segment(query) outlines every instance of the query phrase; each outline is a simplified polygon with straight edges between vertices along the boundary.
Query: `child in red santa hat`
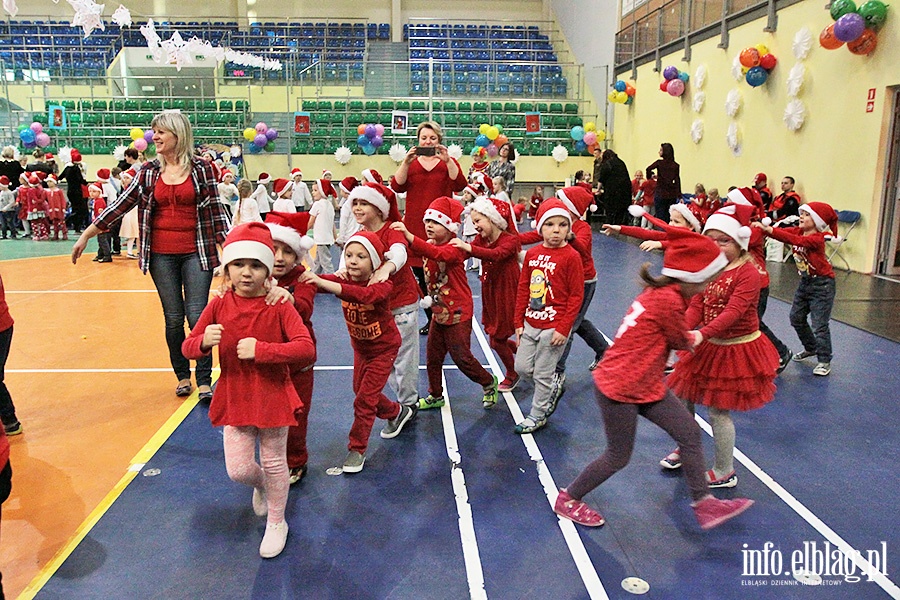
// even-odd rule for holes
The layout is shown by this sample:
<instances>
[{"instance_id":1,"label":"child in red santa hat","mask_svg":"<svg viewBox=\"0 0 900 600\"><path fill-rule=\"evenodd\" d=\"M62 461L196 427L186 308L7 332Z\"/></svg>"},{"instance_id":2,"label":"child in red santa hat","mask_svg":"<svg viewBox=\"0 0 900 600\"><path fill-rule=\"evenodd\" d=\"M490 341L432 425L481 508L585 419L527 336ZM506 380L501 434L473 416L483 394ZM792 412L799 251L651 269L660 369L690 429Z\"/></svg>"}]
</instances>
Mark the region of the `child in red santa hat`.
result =
<instances>
[{"instance_id":1,"label":"child in red santa hat","mask_svg":"<svg viewBox=\"0 0 900 600\"><path fill-rule=\"evenodd\" d=\"M722 501L711 496L706 479L700 429L692 416L664 384L664 366L671 349L689 350L701 344L704 338L701 332L691 331L683 316L689 301L728 264L728 260L712 240L687 230L673 228L666 247L661 277L652 277L644 264L640 271L646 287L634 301L617 332L615 341L593 373L597 401L603 415L607 444L604 454L588 465L574 481L560 491L553 507L557 514L582 525L594 527L604 525L604 518L581 499L628 464L634 447L637 416L643 416L670 434L681 446L685 474L693 501L692 506L702 530L710 529L744 512L754 502L741 498Z\"/></svg>"},{"instance_id":2,"label":"child in red santa hat","mask_svg":"<svg viewBox=\"0 0 900 600\"><path fill-rule=\"evenodd\" d=\"M103 193L103 189L101 185L95 182L88 186L88 191L91 202L92 217L95 221L106 207L106 202ZM107 263L112 262L110 244L110 231L102 231L97 235L98 243L98 253L93 260L95 262Z\"/></svg>"},{"instance_id":3,"label":"child in red santa hat","mask_svg":"<svg viewBox=\"0 0 900 600\"><path fill-rule=\"evenodd\" d=\"M347 239L352 235L357 232L360 228L353 214L352 207L352 203L349 199L350 194L360 183L354 176L348 176L340 181L338 185L338 191L340 195L340 209L338 221L338 236L334 242L343 249Z\"/></svg>"},{"instance_id":4,"label":"child in red santa hat","mask_svg":"<svg viewBox=\"0 0 900 600\"><path fill-rule=\"evenodd\" d=\"M2 239L7 239L7 232L9 232L9 237L12 239L17 239L16 214L18 207L15 193L9 189L11 181L5 174L0 177L0 233L2 233Z\"/></svg>"},{"instance_id":5,"label":"child in red santa hat","mask_svg":"<svg viewBox=\"0 0 900 600\"><path fill-rule=\"evenodd\" d=\"M43 192L45 200L47 204L47 214L53 233L53 241L59 240L61 235L63 240L68 240L68 231L65 222L67 199L64 193L58 186L58 177L54 174L50 174L46 179L47 187Z\"/></svg>"},{"instance_id":6,"label":"child in red santa hat","mask_svg":"<svg viewBox=\"0 0 900 600\"><path fill-rule=\"evenodd\" d=\"M269 173L263 172L259 174L257 181L257 186L250 196L256 203L258 212L260 216L260 221L271 209L271 202L270 187L273 183Z\"/></svg>"},{"instance_id":7,"label":"child in red santa hat","mask_svg":"<svg viewBox=\"0 0 900 600\"><path fill-rule=\"evenodd\" d=\"M282 213L292 213L296 212L296 208L294 204L292 191L293 189L293 181L283 178L274 179L273 186L273 191L275 196L275 200L272 204L272 211Z\"/></svg>"},{"instance_id":8,"label":"child in red santa hat","mask_svg":"<svg viewBox=\"0 0 900 600\"><path fill-rule=\"evenodd\" d=\"M316 251L311 270L316 274L331 274L335 271L331 253L331 249L335 242L336 234L334 225L335 207L333 200L336 193L330 181L325 179L320 179L315 182L312 192L313 203L309 211L310 218L309 227L312 231L312 236L316 244Z\"/></svg>"},{"instance_id":9,"label":"child in red santa hat","mask_svg":"<svg viewBox=\"0 0 900 600\"><path fill-rule=\"evenodd\" d=\"M803 351L795 354L792 360L799 361L816 356L818 361L813 370L813 375L826 376L831 372L832 348L829 322L835 296L835 273L826 255L825 242L828 236L838 237L838 217L833 208L825 202L810 202L799 207L800 217L799 226L773 229L770 225L755 223L766 235L787 244L791 244L794 259L801 277L793 301L790 313L790 320L804 347ZM812 323L812 328L807 320L808 316Z\"/></svg>"},{"instance_id":10,"label":"child in red santa hat","mask_svg":"<svg viewBox=\"0 0 900 600\"><path fill-rule=\"evenodd\" d=\"M750 221L756 210L753 206L729 204L709 217L703 233L716 242L729 262L722 273L691 301L686 314L686 322L689 328L697 328L705 340L691 353L682 351L667 384L677 396L692 403L707 405L715 444L715 463L706 475L711 488L736 487L738 480L734 467L735 428L730 411L746 411L760 408L773 399L776 388L774 382L779 366L779 356L771 341L760 332L757 308L761 282L761 276L748 251L751 234ZM677 468L681 459L677 450L660 461L665 468Z\"/></svg>"},{"instance_id":11,"label":"child in red santa hat","mask_svg":"<svg viewBox=\"0 0 900 600\"><path fill-rule=\"evenodd\" d=\"M134 251L140 236L140 232L138 214L138 206L136 205L124 215L121 222L120 235L126 239L126 256L131 259L138 259L139 255ZM122 172L121 177L123 190L127 190L137 174L133 167Z\"/></svg>"},{"instance_id":12,"label":"child in red santa hat","mask_svg":"<svg viewBox=\"0 0 900 600\"><path fill-rule=\"evenodd\" d=\"M343 473L356 473L361 471L365 463L369 437L376 417L387 420L389 424L379 433L383 439L395 438L414 414L414 408L389 400L382 391L389 376L401 342L400 335L389 306L394 287L391 280L375 281L371 278L385 259L385 249L378 235L368 231L360 231L349 238L343 253L346 279L331 275L319 276L307 271L300 280L315 284L321 292L332 293L341 299L344 315L354 352L353 390L354 394L354 421L349 434L348 453L343 465Z\"/></svg>"},{"instance_id":13,"label":"child in red santa hat","mask_svg":"<svg viewBox=\"0 0 900 600\"><path fill-rule=\"evenodd\" d=\"M312 204L313 200L307 184L302 181L302 172L300 168L296 167L290 170L290 178L293 184L291 188L291 195L295 208L296 212L307 211Z\"/></svg>"},{"instance_id":14,"label":"child in red santa hat","mask_svg":"<svg viewBox=\"0 0 900 600\"><path fill-rule=\"evenodd\" d=\"M252 222L237 226L229 232L222 249L222 263L232 290L210 301L182 346L185 358L198 359L209 354L218 345L221 373L209 409L212 426L223 426L224 450L227 471L230 479L254 487L252 505L257 516L267 516L266 531L260 546L260 554L264 559L279 555L287 542L288 528L284 515L288 492L288 472L286 458L286 443L289 426L296 424L296 413L302 405L290 378L290 366L309 367L315 360L315 346L297 311L288 304L267 305L266 297L275 259L271 233L264 224ZM261 465L255 461L257 441Z\"/></svg>"},{"instance_id":15,"label":"child in red santa hat","mask_svg":"<svg viewBox=\"0 0 900 600\"><path fill-rule=\"evenodd\" d=\"M448 197L439 197L430 204L424 215L427 242L409 232L403 222L394 223L390 227L403 233L414 252L422 256L428 295L423 301L432 311L432 320L427 340L426 363L429 385L429 395L419 400L419 410L442 407L445 403L442 381L444 357L449 354L462 373L482 387L484 409L490 409L496 404L498 395L498 378L487 371L471 353L472 318L474 309L472 293L467 280L464 267L467 254L449 242L456 237L463 208L460 203Z\"/></svg>"},{"instance_id":16,"label":"child in red santa hat","mask_svg":"<svg viewBox=\"0 0 900 600\"><path fill-rule=\"evenodd\" d=\"M26 218L29 223L34 241L45 241L49 240L50 223L48 216L48 206L43 191L40 178L33 172L28 178L28 188L26 196L27 200L26 209ZM20 203L22 202L20 191Z\"/></svg>"},{"instance_id":17,"label":"child in red santa hat","mask_svg":"<svg viewBox=\"0 0 900 600\"><path fill-rule=\"evenodd\" d=\"M219 201L225 208L229 216L232 217L238 198L238 192L235 183L235 174L230 170L224 168L221 173L217 186Z\"/></svg>"},{"instance_id":18,"label":"child in red santa hat","mask_svg":"<svg viewBox=\"0 0 900 600\"><path fill-rule=\"evenodd\" d=\"M450 244L481 260L481 272L482 322L489 337L490 346L497 354L505 369L505 376L498 386L499 392L511 392L521 380L515 369L515 355L517 344L513 338L515 334L514 303L510 300L515 297L520 271L518 255L522 248L517 236L513 233L512 216L506 203L499 200L479 197L470 204L470 217L477 235L470 243L456 238L450 240Z\"/></svg>"}]
</instances>

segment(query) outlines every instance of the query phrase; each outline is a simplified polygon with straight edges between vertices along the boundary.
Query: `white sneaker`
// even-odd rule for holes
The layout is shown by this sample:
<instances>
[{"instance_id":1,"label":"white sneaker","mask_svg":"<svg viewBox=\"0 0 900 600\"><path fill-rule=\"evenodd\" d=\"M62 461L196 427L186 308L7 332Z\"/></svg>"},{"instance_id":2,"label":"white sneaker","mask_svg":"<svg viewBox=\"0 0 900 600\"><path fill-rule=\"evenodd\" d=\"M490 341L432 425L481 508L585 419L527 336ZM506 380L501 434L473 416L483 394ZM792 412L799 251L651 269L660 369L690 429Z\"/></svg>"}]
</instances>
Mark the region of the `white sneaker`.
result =
<instances>
[{"instance_id":1,"label":"white sneaker","mask_svg":"<svg viewBox=\"0 0 900 600\"><path fill-rule=\"evenodd\" d=\"M829 362L819 362L813 370L813 374L819 376L826 376L830 374L831 368Z\"/></svg>"},{"instance_id":2,"label":"white sneaker","mask_svg":"<svg viewBox=\"0 0 900 600\"><path fill-rule=\"evenodd\" d=\"M285 546L289 528L285 520L276 524L267 524L265 533L261 543L259 552L262 558L272 558L280 554L283 550Z\"/></svg>"},{"instance_id":3,"label":"white sneaker","mask_svg":"<svg viewBox=\"0 0 900 600\"><path fill-rule=\"evenodd\" d=\"M263 517L267 516L268 510L266 495L264 488L256 488L255 486L253 493L252 500L252 504L254 512L257 516Z\"/></svg>"}]
</instances>

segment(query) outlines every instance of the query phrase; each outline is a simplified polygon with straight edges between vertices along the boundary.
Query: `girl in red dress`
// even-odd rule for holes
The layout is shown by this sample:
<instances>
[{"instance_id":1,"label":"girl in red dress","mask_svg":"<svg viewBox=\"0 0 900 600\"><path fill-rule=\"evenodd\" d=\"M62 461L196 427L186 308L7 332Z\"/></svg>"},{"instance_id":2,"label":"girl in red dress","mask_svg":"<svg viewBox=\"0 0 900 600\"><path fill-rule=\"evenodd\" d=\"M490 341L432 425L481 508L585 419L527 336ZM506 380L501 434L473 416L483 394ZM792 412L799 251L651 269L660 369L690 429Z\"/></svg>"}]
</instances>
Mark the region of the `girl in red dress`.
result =
<instances>
[{"instance_id":1,"label":"girl in red dress","mask_svg":"<svg viewBox=\"0 0 900 600\"><path fill-rule=\"evenodd\" d=\"M711 215L703 232L718 244L728 260L728 265L718 278L707 286L702 294L694 297L686 313L687 327L699 329L704 341L693 353L681 352L673 373L668 378L668 385L676 395L693 403L708 406L715 445L715 465L706 473L711 488L736 487L737 479L733 464L735 430L730 410L746 411L762 407L774 398L775 388L774 381L779 364L779 355L771 341L760 332L757 307L760 291L760 274L747 251L751 234L749 222L756 209L745 205L728 205ZM680 458L675 451L661 461L662 467L673 468L680 466Z\"/></svg>"},{"instance_id":2,"label":"girl in red dress","mask_svg":"<svg viewBox=\"0 0 900 600\"><path fill-rule=\"evenodd\" d=\"M288 427L296 424L296 413L302 405L290 377L290 366L310 366L315 360L315 345L293 306L282 302L268 307L266 300L268 280L272 273L275 259L272 236L265 224L253 222L237 226L227 236L222 251L225 274L233 289L211 300L182 346L185 358L197 359L209 354L218 345L221 374L208 410L213 426L224 426L224 455L230 479L254 487L252 503L256 515L267 516L266 532L259 547L262 558L276 557L283 549L287 539L288 527L284 515L288 492L288 470L286 458ZM261 467L254 456L258 440Z\"/></svg>"},{"instance_id":3,"label":"girl in red dress","mask_svg":"<svg viewBox=\"0 0 900 600\"><path fill-rule=\"evenodd\" d=\"M515 355L517 344L513 338L515 333L514 318L514 307L511 301L515 297L520 271L518 256L521 246L512 223L512 217L508 204L499 200L480 197L471 203L470 217L478 234L469 244L457 238L452 239L449 244L481 260L482 269L480 277L482 284L482 322L489 337L490 346L497 354L505 369L505 377L497 389L502 392L512 391L518 385L519 377L515 370Z\"/></svg>"}]
</instances>

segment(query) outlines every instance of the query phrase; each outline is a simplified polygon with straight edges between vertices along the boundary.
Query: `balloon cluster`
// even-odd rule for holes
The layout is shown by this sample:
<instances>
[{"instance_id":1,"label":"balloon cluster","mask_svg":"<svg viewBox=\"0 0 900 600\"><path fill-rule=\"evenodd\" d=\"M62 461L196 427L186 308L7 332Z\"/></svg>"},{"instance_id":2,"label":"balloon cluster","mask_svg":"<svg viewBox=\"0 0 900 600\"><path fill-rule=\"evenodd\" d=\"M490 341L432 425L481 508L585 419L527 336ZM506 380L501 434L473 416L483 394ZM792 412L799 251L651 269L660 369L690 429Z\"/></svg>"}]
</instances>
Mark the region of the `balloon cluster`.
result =
<instances>
[{"instance_id":1,"label":"balloon cluster","mask_svg":"<svg viewBox=\"0 0 900 600\"><path fill-rule=\"evenodd\" d=\"M839 48L846 42L849 52L858 55L869 55L877 48L877 29L886 22L887 6L879 0L869 0L857 7L852 0L834 0L830 6L830 14L835 21L821 32L819 40L822 47L831 50Z\"/></svg>"},{"instance_id":2,"label":"balloon cluster","mask_svg":"<svg viewBox=\"0 0 900 600\"><path fill-rule=\"evenodd\" d=\"M753 47L748 47L742 50L739 56L740 61L746 82L752 87L758 87L764 84L767 80L769 75L776 65L777 61L776 57L770 53L767 47L761 43Z\"/></svg>"},{"instance_id":3,"label":"balloon cluster","mask_svg":"<svg viewBox=\"0 0 900 600\"><path fill-rule=\"evenodd\" d=\"M19 136L25 148L30 149L37 147L43 148L50 145L51 140L48 134L44 132L42 124L38 122L33 122L30 126L22 125L19 130Z\"/></svg>"},{"instance_id":4,"label":"balloon cluster","mask_svg":"<svg viewBox=\"0 0 900 600\"><path fill-rule=\"evenodd\" d=\"M132 142L131 146L138 151L145 151L152 142L154 133L152 129L143 130L140 128L136 127L131 129L129 134Z\"/></svg>"},{"instance_id":5,"label":"balloon cluster","mask_svg":"<svg viewBox=\"0 0 900 600\"><path fill-rule=\"evenodd\" d=\"M597 130L595 122L588 122L583 126L577 125L573 127L570 132L570 136L574 141L574 149L578 152L583 152L587 150L591 152L596 148L598 144L606 139L606 133L601 130Z\"/></svg>"},{"instance_id":6,"label":"balloon cluster","mask_svg":"<svg viewBox=\"0 0 900 600\"><path fill-rule=\"evenodd\" d=\"M688 73L680 70L673 66L668 66L663 70L664 81L660 83L660 91L665 92L674 97L679 97L683 95L686 89L686 85L690 78Z\"/></svg>"},{"instance_id":7,"label":"balloon cluster","mask_svg":"<svg viewBox=\"0 0 900 600\"><path fill-rule=\"evenodd\" d=\"M243 134L244 139L251 143L249 150L253 155L263 151L272 152L275 148L274 140L278 137L278 131L274 128L270 128L265 122L258 122L254 128L248 128L244 129Z\"/></svg>"},{"instance_id":8,"label":"balloon cluster","mask_svg":"<svg viewBox=\"0 0 900 600\"><path fill-rule=\"evenodd\" d=\"M507 136L503 134L503 129L502 125L492 125L485 123L479 124L479 133L476 137L475 141L475 145L485 149L488 156L492 158L497 156L501 147L509 141Z\"/></svg>"},{"instance_id":9,"label":"balloon cluster","mask_svg":"<svg viewBox=\"0 0 900 600\"><path fill-rule=\"evenodd\" d=\"M608 94L608 100L612 103L617 103L629 105L633 103L634 96L636 92L636 89L633 84L622 80L617 80L613 86L614 89Z\"/></svg>"},{"instance_id":10,"label":"balloon cluster","mask_svg":"<svg viewBox=\"0 0 900 600\"><path fill-rule=\"evenodd\" d=\"M386 128L381 124L360 124L357 129L358 136L357 143L365 154L370 156L376 152L377 148L384 144L383 135Z\"/></svg>"}]
</instances>

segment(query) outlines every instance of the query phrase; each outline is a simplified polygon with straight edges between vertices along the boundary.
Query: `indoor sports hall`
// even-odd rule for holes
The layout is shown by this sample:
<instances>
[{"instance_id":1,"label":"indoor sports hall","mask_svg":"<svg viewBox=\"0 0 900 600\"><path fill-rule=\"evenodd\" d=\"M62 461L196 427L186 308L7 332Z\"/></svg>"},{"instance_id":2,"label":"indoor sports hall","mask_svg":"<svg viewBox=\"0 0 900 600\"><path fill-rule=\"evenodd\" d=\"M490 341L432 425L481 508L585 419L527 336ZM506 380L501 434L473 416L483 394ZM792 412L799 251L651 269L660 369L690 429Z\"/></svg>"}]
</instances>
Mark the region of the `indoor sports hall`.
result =
<instances>
[{"instance_id":1,"label":"indoor sports hall","mask_svg":"<svg viewBox=\"0 0 900 600\"><path fill-rule=\"evenodd\" d=\"M296 167L311 189L329 170L335 183L373 168L388 180L425 121L438 122L463 171L509 142L517 151L512 202L543 185L545 198L595 169L593 149L613 149L632 173L657 160L661 142L674 145L684 191L749 186L762 171L773 191L789 175L803 201L827 202L840 212L839 234L826 245L838 288L830 323L834 354L829 376L813 376L814 360L791 361L777 378L775 399L757 411L735 412L737 487L712 490L717 498L749 497L756 503L746 512L708 532L698 527L685 478L658 462L674 447L671 437L642 419L629 465L584 498L607 520L603 527L587 528L554 514L555 497L607 446L586 344L574 339L562 398L546 428L519 436L513 429L529 411L533 386L525 381L485 411L480 389L447 358L443 368L445 406L419 412L394 439L381 439L376 421L362 472L341 473L352 416L353 358L339 299L318 293L313 314L317 343L306 477L290 487L285 513L291 532L279 557L261 559L258 545L267 525L251 507L251 490L228 479L222 439L194 385L190 396L177 397L157 287L125 253L97 263L97 239L73 265L74 230L67 240L0 239L0 278L15 330L3 373L22 431L8 436L13 488L0 513L0 569L6 598L503 598L900 598L897 573L897 384L900 361L900 195L900 69L894 60L900 39L891 7L877 24L859 7L869 46L856 53L861 37L831 49L823 28L845 35L831 11L808 1L632 2L549 0L431 3L414 0L328 3L256 1L193 3L140 0L103 8L89 0L5 2L0 32L0 60L5 70L0 132L28 165L80 151L87 181L118 164L127 146L154 158L151 119L164 110L186 113L199 150L246 180L289 178ZM664 254L644 251L630 237L602 234L608 213L589 213L598 286L586 317L612 342L641 286L641 264L659 274ZM765 322L793 351L803 350L788 316L800 276L789 251L770 248L766 263L772 285ZM482 284L477 271L466 272L475 305L471 349L478 362L502 380L503 368L482 326ZM740 69L743 49L778 58L759 86ZM714 452L709 413L697 406L707 462ZM683 93L668 92L665 70L673 65ZM423 335L418 393L428 393ZM518 225L524 232L535 227L526 215Z\"/></svg>"}]
</instances>

